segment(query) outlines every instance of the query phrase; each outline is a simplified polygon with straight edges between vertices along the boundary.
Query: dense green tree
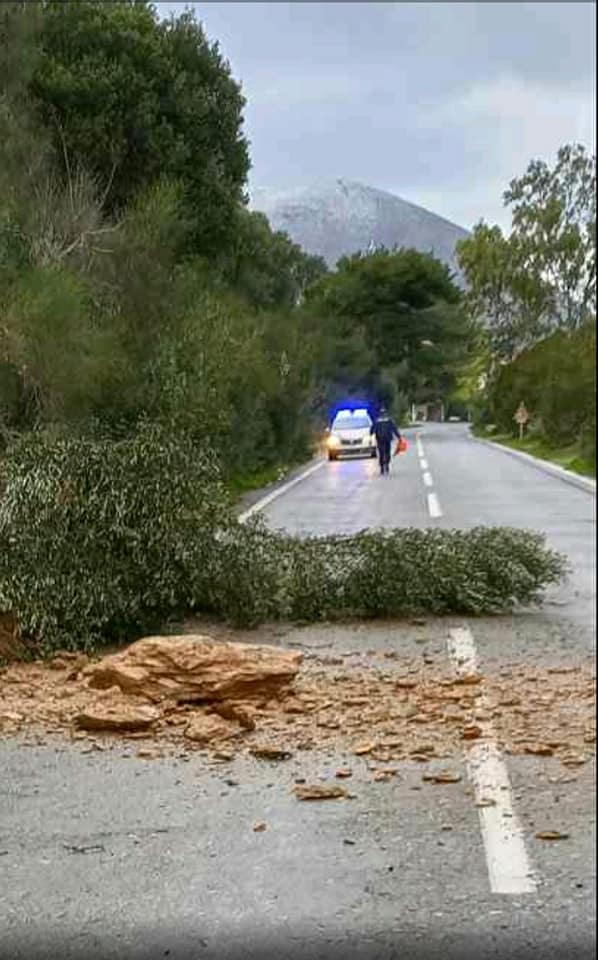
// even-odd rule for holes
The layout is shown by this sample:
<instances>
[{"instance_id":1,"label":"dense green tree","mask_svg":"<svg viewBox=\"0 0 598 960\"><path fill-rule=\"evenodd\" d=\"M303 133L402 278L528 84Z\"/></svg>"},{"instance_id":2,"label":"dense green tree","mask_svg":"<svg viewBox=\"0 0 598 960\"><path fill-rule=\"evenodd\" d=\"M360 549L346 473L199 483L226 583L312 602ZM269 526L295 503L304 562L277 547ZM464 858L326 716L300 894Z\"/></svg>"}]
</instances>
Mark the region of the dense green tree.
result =
<instances>
[{"instance_id":1,"label":"dense green tree","mask_svg":"<svg viewBox=\"0 0 598 960\"><path fill-rule=\"evenodd\" d=\"M367 392L388 402L389 396L399 390L412 400L427 400L445 395L452 385L456 371L466 356L471 340L471 325L461 308L461 295L446 266L431 255L408 249L393 251L379 251L366 256L358 255L340 260L336 272L316 283L309 294L308 304L322 314L327 340L334 349L325 353L324 364L327 378L343 387Z\"/></svg>"},{"instance_id":2,"label":"dense green tree","mask_svg":"<svg viewBox=\"0 0 598 960\"><path fill-rule=\"evenodd\" d=\"M258 308L293 308L301 301L307 288L328 271L323 258L307 254L284 233L272 230L267 219L263 214L240 208L237 215L234 242L223 271L225 281L251 304Z\"/></svg>"},{"instance_id":3,"label":"dense green tree","mask_svg":"<svg viewBox=\"0 0 598 960\"><path fill-rule=\"evenodd\" d=\"M244 99L216 45L210 42L191 11L161 22L153 6L143 0L124 0L108 4L79 0L68 3L49 1L43 8L38 34L40 54L30 85L44 123L66 168L82 165L100 182L109 211L122 211L138 191L162 177L181 181L192 216L194 250L211 256L227 246L231 238L236 209L242 197L249 166L248 147L241 130Z\"/></svg>"},{"instance_id":4,"label":"dense green tree","mask_svg":"<svg viewBox=\"0 0 598 960\"><path fill-rule=\"evenodd\" d=\"M500 227L488 225L482 221L475 226L472 235L458 244L459 263L467 281L466 301L472 316L484 321L488 326L492 350L497 356L509 358L550 331L552 323L552 294L549 286L541 276L528 270L519 240L514 236L505 237Z\"/></svg>"}]
</instances>

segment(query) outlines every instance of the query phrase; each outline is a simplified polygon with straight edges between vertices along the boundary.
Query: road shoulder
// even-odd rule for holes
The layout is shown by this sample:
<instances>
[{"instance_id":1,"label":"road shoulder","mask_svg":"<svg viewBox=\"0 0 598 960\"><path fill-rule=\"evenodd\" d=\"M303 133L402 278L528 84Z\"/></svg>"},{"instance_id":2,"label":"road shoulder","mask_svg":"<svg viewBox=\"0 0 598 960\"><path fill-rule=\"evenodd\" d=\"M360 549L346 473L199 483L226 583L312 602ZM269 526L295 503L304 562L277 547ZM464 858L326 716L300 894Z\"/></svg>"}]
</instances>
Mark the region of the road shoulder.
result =
<instances>
[{"instance_id":1,"label":"road shoulder","mask_svg":"<svg viewBox=\"0 0 598 960\"><path fill-rule=\"evenodd\" d=\"M470 432L471 440L498 450L507 455L526 462L540 470L563 481L595 495L596 491L596 481L592 479L575 473L548 461L541 459L530 454L487 439L478 437Z\"/></svg>"},{"instance_id":2,"label":"road shoulder","mask_svg":"<svg viewBox=\"0 0 598 960\"><path fill-rule=\"evenodd\" d=\"M287 471L277 480L263 487L245 493L235 502L235 513L241 519L260 503L267 498L281 495L288 486L297 482L313 468L323 462L323 455L319 453L311 459L294 469Z\"/></svg>"}]
</instances>

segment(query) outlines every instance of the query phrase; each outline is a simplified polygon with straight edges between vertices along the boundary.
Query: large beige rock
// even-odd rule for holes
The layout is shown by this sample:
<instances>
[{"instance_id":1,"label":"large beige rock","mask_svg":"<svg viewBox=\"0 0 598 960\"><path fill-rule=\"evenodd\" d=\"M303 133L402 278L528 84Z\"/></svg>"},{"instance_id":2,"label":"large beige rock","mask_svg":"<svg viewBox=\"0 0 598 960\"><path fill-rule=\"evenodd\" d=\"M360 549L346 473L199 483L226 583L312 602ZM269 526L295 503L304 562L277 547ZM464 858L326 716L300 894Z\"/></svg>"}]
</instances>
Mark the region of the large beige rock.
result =
<instances>
[{"instance_id":1,"label":"large beige rock","mask_svg":"<svg viewBox=\"0 0 598 960\"><path fill-rule=\"evenodd\" d=\"M116 686L126 693L141 696L153 702L168 700L179 702L240 699L275 695L293 680L300 667L301 654L268 646L215 641L203 635L186 635L171 637L147 637L133 644L122 653L104 658L83 670L91 688L104 689Z\"/></svg>"}]
</instances>

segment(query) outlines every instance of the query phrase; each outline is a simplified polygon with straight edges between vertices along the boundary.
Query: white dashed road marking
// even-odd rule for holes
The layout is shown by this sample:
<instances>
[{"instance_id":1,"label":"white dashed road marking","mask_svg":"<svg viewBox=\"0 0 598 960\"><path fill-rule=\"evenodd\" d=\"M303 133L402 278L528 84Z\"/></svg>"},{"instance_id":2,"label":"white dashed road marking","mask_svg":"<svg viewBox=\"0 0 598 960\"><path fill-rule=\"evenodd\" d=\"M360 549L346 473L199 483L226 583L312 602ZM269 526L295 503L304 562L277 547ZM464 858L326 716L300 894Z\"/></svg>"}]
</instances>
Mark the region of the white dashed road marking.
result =
<instances>
[{"instance_id":1,"label":"white dashed road marking","mask_svg":"<svg viewBox=\"0 0 598 960\"><path fill-rule=\"evenodd\" d=\"M475 801L478 808L491 891L498 894L518 895L535 892L536 882L526 850L522 829L513 808L511 787L507 769L496 742L491 721L476 721L482 729L482 738L474 743L467 749L466 760L468 774L474 788ZM461 675L478 673L478 661L474 638L468 627L449 630L448 646L449 654L457 673ZM484 693L477 700L480 712L487 713Z\"/></svg>"},{"instance_id":2,"label":"white dashed road marking","mask_svg":"<svg viewBox=\"0 0 598 960\"><path fill-rule=\"evenodd\" d=\"M431 518L438 518L442 517L442 511L437 497L435 493L429 493L427 496L428 511Z\"/></svg>"},{"instance_id":3,"label":"white dashed road marking","mask_svg":"<svg viewBox=\"0 0 598 960\"><path fill-rule=\"evenodd\" d=\"M425 458L420 458L420 465L422 469L423 470L427 470L429 469L428 462Z\"/></svg>"},{"instance_id":4,"label":"white dashed road marking","mask_svg":"<svg viewBox=\"0 0 598 960\"><path fill-rule=\"evenodd\" d=\"M427 471L423 473L423 481L426 487L433 487L433 480L430 472Z\"/></svg>"}]
</instances>

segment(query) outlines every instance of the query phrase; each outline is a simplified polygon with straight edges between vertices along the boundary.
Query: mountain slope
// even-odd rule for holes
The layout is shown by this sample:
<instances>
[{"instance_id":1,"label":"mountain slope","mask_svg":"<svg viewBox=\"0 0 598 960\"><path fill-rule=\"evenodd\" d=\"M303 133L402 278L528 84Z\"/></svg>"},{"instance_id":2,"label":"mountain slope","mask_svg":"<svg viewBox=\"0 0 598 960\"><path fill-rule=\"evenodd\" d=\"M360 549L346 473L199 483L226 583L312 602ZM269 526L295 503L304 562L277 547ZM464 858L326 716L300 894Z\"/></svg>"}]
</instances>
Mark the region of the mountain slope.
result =
<instances>
[{"instance_id":1,"label":"mountain slope","mask_svg":"<svg viewBox=\"0 0 598 960\"><path fill-rule=\"evenodd\" d=\"M252 209L265 213L274 229L287 232L293 241L299 244L309 253L322 256L333 267L341 256L378 247L412 247L423 252L431 252L458 273L454 244L469 233L457 225L395 195L351 181L338 179L287 190L257 189L253 191L250 204Z\"/></svg>"}]
</instances>

